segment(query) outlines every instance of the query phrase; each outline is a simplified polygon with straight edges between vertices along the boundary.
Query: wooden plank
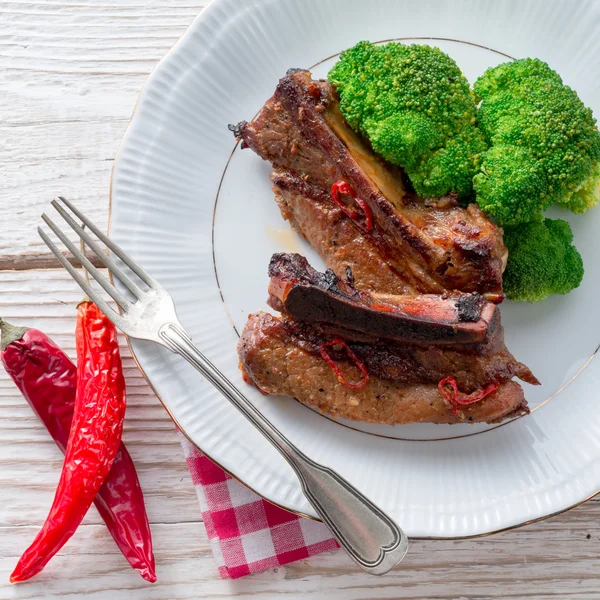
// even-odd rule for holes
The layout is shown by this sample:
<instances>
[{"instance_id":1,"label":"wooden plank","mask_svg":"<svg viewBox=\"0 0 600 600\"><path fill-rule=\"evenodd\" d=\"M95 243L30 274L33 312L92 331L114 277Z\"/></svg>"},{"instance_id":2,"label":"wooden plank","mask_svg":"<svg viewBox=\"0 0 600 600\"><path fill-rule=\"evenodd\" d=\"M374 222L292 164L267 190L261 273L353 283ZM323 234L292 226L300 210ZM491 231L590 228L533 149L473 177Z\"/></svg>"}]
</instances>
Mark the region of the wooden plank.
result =
<instances>
[{"instance_id":1,"label":"wooden plank","mask_svg":"<svg viewBox=\"0 0 600 600\"><path fill-rule=\"evenodd\" d=\"M30 270L53 269L61 266L58 260L53 254L38 254L0 255L0 271L9 270L17 271ZM63 251L63 254L71 264L80 268L82 263L67 251ZM88 252L86 254L89 261L96 266L100 267L104 266L100 259L95 255Z\"/></svg>"},{"instance_id":2,"label":"wooden plank","mask_svg":"<svg viewBox=\"0 0 600 600\"><path fill-rule=\"evenodd\" d=\"M329 598L342 600L377 599L443 600L466 599L549 599L596 600L600 583L597 558L600 545L600 506L596 502L547 522L487 539L468 541L413 542L405 562L386 576L378 578L361 573L340 551L325 554L235 581L219 581L204 529L201 523L153 524L159 582L154 585L146 584L127 566L102 526L92 525L83 527L37 579L19 587L0 586L0 600L11 598L34 600L43 596L46 600L82 595L93 600L118 599L159 599L186 600L255 597L264 600L278 600L282 598ZM18 557L18 551L30 541L36 530L32 527L0 527L0 582L6 580Z\"/></svg>"},{"instance_id":3,"label":"wooden plank","mask_svg":"<svg viewBox=\"0 0 600 600\"><path fill-rule=\"evenodd\" d=\"M0 97L4 98L0 111L0 165L3 175L3 184L0 190L0 219L4 232L11 232L0 241L0 269L8 268L16 255L27 255L26 261L19 261L20 268L39 267L38 255L43 255L42 262L48 260L48 254L35 229L51 197L61 194L70 198L102 227L106 227L108 194L112 162L142 86L154 66L175 42L206 3L199 0L148 2L89 1L67 2L55 0L46 2L4 1L0 3Z\"/></svg>"}]
</instances>

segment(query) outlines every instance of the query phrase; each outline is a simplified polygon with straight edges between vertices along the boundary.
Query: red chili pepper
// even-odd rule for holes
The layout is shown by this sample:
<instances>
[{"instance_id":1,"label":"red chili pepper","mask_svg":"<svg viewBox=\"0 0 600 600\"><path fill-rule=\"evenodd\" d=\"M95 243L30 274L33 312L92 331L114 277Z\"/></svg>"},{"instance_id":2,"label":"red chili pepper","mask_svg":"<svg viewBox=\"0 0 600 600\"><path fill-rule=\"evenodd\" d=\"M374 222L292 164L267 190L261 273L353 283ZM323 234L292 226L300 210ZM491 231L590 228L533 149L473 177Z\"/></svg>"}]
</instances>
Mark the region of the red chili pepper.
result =
<instances>
[{"instance_id":1,"label":"red chili pepper","mask_svg":"<svg viewBox=\"0 0 600 600\"><path fill-rule=\"evenodd\" d=\"M122 428L125 411L125 386L115 327L93 303L87 301L79 304L76 329L77 363L77 387L72 424L67 444L64 463L54 500L48 516L41 530L31 545L23 554L10 578L11 582L24 581L39 573L47 563L62 547L75 532L107 477L120 448Z\"/></svg>"},{"instance_id":2,"label":"red chili pepper","mask_svg":"<svg viewBox=\"0 0 600 600\"><path fill-rule=\"evenodd\" d=\"M360 228L367 233L371 231L373 227L373 219L371 210L367 203L362 198L358 197L355 191L343 180L339 180L331 186L331 194L333 202ZM342 202L340 198L340 194L346 194L352 197L361 209L364 214L364 224L359 218L359 212Z\"/></svg>"},{"instance_id":3,"label":"red chili pepper","mask_svg":"<svg viewBox=\"0 0 600 600\"><path fill-rule=\"evenodd\" d=\"M40 330L13 326L0 320L0 327L2 334L2 361L6 371L11 377L37 416L43 423L61 451L65 452L71 427L76 394L76 367L62 350ZM144 578L151 582L156 581L155 567L150 529L144 503L143 495L134 464L125 446L121 444L110 472L95 498L94 503L120 550L130 564Z\"/></svg>"},{"instance_id":4,"label":"red chili pepper","mask_svg":"<svg viewBox=\"0 0 600 600\"><path fill-rule=\"evenodd\" d=\"M353 389L360 389L365 386L369 379L369 375L365 365L354 353L349 347L344 340L337 338L333 340L320 345L319 350L322 357L329 365L337 375L338 381L347 387ZM340 369L330 356L326 350L327 347L338 345L343 347L347 355L354 361L355 365L361 372L363 376L358 383L349 382L343 375Z\"/></svg>"},{"instance_id":5,"label":"red chili pepper","mask_svg":"<svg viewBox=\"0 0 600 600\"><path fill-rule=\"evenodd\" d=\"M453 415L458 415L460 411L459 407L469 405L480 401L486 397L496 392L499 386L499 382L493 382L487 385L483 388L469 395L463 394L459 392L456 380L452 377L447 377L438 382L438 388L443 398L451 406ZM452 393L445 387L447 385L451 386Z\"/></svg>"}]
</instances>

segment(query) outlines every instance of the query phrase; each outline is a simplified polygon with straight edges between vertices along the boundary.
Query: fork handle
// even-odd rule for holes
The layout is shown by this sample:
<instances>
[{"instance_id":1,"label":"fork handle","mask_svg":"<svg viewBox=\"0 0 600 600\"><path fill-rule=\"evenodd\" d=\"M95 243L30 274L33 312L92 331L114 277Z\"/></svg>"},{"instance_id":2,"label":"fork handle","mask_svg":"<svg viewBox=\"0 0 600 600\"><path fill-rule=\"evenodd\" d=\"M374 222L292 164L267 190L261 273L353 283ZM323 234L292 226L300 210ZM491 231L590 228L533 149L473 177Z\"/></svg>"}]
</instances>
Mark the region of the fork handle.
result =
<instances>
[{"instance_id":1,"label":"fork handle","mask_svg":"<svg viewBox=\"0 0 600 600\"><path fill-rule=\"evenodd\" d=\"M334 471L311 460L288 440L217 368L194 344L190 337L178 323L169 323L160 328L159 335L167 347L184 358L206 377L280 452L295 471L301 483L304 494L341 546L360 567L369 573L379 575L386 573L404 557L408 548L408 539L402 531L393 521L358 490Z\"/></svg>"}]
</instances>

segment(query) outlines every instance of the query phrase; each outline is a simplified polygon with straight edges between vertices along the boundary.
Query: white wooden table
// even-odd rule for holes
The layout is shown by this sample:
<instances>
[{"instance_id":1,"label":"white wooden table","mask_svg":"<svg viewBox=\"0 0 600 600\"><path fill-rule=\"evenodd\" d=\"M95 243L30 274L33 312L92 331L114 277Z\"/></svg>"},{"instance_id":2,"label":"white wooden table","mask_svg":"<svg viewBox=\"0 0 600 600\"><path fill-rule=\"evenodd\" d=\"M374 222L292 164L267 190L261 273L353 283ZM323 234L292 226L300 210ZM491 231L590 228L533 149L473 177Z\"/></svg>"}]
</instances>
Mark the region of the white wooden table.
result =
<instances>
[{"instance_id":1,"label":"white wooden table","mask_svg":"<svg viewBox=\"0 0 600 600\"><path fill-rule=\"evenodd\" d=\"M146 584L127 566L93 508L74 537L38 578L26 585L10 586L7 579L21 552L31 540L47 514L63 458L4 372L0 373L0 599L66 598L170 600L248 597L267 599L283 596L340 599L390 598L437 599L477 598L600 599L600 504L595 500L555 518L496 536L468 541L415 541L402 565L384 578L373 578L359 572L341 552L327 554L233 582L219 580L200 515L196 498L172 423L141 376L123 344L128 388L128 409L124 437L138 467L152 527L159 579L155 585ZM50 198L60 193L74 200L101 225L106 225L109 181L113 158L139 92L149 72L201 10L202 0L0 0L0 316L10 321L42 328L72 355L75 306L81 293L49 256L34 230Z\"/></svg>"}]
</instances>

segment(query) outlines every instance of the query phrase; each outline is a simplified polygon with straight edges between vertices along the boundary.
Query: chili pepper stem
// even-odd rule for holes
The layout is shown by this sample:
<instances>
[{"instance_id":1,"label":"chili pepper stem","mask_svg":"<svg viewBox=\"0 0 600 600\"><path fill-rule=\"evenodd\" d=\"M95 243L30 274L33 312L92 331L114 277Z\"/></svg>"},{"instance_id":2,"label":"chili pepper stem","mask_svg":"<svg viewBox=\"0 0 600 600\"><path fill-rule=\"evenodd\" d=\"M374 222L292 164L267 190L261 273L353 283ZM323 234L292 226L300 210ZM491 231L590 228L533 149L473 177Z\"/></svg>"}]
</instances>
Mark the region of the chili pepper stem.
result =
<instances>
[{"instance_id":1,"label":"chili pepper stem","mask_svg":"<svg viewBox=\"0 0 600 600\"><path fill-rule=\"evenodd\" d=\"M22 337L29 328L25 327L16 326L9 323L0 318L1 347L1 350L4 351L9 344L22 338Z\"/></svg>"}]
</instances>

